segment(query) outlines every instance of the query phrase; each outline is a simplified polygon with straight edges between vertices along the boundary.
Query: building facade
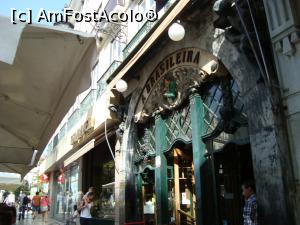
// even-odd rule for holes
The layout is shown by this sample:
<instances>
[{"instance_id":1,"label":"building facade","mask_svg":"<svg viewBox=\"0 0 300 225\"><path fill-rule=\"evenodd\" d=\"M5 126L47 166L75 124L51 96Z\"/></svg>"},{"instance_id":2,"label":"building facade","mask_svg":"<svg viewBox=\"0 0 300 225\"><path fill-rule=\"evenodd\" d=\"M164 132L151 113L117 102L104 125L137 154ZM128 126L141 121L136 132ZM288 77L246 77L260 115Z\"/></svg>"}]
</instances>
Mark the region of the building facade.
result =
<instances>
[{"instance_id":1,"label":"building facade","mask_svg":"<svg viewBox=\"0 0 300 225\"><path fill-rule=\"evenodd\" d=\"M129 222L144 221L148 224L242 224L242 214L243 198L240 190L242 181L255 180L260 224L299 224L299 158L297 139L299 133L298 102L299 37L297 12L300 12L299 4L295 1L204 1L91 1L70 1L70 7L85 12L102 9L126 12L130 10L145 12L150 9L156 9L159 18L156 22L130 23L74 23L74 29L94 33L98 41L99 57L92 75L94 81L90 90L92 100L87 100L90 93L78 97L79 104L71 109L49 146L52 150L41 164L41 173L52 173L52 195L57 205L53 214L64 219L71 212L79 191L86 192L89 186L95 186L98 191L97 217L116 224L124 224ZM166 30L174 20L179 20L186 32L183 40L176 42L169 39ZM115 85L114 81L121 78L128 83L128 90L122 94L110 89ZM79 117L74 116L77 109Z\"/></svg>"}]
</instances>

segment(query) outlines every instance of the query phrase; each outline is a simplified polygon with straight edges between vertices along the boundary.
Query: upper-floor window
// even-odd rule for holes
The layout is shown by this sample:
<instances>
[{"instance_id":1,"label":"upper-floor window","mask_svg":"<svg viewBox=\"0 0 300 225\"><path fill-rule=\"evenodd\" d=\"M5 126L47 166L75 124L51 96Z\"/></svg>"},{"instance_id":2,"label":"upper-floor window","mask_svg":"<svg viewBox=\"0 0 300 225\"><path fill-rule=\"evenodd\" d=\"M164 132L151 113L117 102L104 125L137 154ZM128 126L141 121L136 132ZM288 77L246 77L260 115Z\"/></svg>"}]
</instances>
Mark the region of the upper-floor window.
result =
<instances>
[{"instance_id":1,"label":"upper-floor window","mask_svg":"<svg viewBox=\"0 0 300 225\"><path fill-rule=\"evenodd\" d=\"M147 9L151 10L149 9L151 9L155 10L156 2L155 0L148 0L147 3Z\"/></svg>"},{"instance_id":2,"label":"upper-floor window","mask_svg":"<svg viewBox=\"0 0 300 225\"><path fill-rule=\"evenodd\" d=\"M125 44L123 44L119 41L115 39L111 42L110 57L110 62L111 64L114 60L118 60L121 61L122 59L122 52L124 45Z\"/></svg>"}]
</instances>

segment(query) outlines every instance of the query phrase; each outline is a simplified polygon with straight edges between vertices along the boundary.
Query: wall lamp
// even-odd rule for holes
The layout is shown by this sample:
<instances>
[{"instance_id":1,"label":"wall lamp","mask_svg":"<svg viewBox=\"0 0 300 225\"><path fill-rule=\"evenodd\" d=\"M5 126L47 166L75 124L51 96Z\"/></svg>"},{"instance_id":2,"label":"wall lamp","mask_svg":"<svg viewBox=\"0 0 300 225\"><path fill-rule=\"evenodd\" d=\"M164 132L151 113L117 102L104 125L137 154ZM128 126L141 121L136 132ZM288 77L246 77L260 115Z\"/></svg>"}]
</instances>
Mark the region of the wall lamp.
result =
<instances>
[{"instance_id":1,"label":"wall lamp","mask_svg":"<svg viewBox=\"0 0 300 225\"><path fill-rule=\"evenodd\" d=\"M168 30L168 34L171 40L176 41L180 41L184 38L185 34L185 30L183 26L181 25L179 19L178 21L173 23L169 28Z\"/></svg>"},{"instance_id":2,"label":"wall lamp","mask_svg":"<svg viewBox=\"0 0 300 225\"><path fill-rule=\"evenodd\" d=\"M127 82L121 79L116 83L116 84L114 88L112 88L118 91L118 92L123 93L127 90L128 86ZM107 131L107 117L104 122L105 130L105 138L109 149L112 157L116 165L115 159L115 156L114 155L111 147L109 141ZM115 166L117 173L119 173L117 167Z\"/></svg>"}]
</instances>

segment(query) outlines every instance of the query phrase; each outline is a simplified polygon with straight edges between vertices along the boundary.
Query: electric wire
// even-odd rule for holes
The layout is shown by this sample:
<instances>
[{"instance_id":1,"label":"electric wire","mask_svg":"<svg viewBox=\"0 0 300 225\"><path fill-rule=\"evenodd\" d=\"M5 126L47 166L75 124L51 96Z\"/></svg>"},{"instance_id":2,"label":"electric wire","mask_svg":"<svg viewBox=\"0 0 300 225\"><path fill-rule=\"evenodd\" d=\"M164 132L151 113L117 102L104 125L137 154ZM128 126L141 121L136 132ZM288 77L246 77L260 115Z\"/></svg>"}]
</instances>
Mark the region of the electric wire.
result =
<instances>
[{"instance_id":1,"label":"electric wire","mask_svg":"<svg viewBox=\"0 0 300 225\"><path fill-rule=\"evenodd\" d=\"M260 71L266 84L267 85L268 85L268 81L267 81L265 76L265 72L262 66L257 53L254 46L253 42L251 38L248 30L244 20L241 14L240 10L238 6L237 1L235 1L235 6L237 10L237 12L240 18L241 23L244 29L250 45L252 49L253 53L255 57Z\"/></svg>"},{"instance_id":2,"label":"electric wire","mask_svg":"<svg viewBox=\"0 0 300 225\"><path fill-rule=\"evenodd\" d=\"M119 172L116 165L117 165L115 160L115 156L114 155L110 144L109 141L107 133L107 120L106 118L104 122L105 130L105 138L109 149L112 157L114 161L115 165L115 169L118 174L119 174Z\"/></svg>"},{"instance_id":3,"label":"electric wire","mask_svg":"<svg viewBox=\"0 0 300 225\"><path fill-rule=\"evenodd\" d=\"M262 48L260 39L256 24L254 18L251 5L250 4L249 0L247 0L247 2L251 18L255 32L256 37L260 51L263 63L265 68L265 72L267 77L267 79L270 85L270 76L267 65L265 58L265 56Z\"/></svg>"}]
</instances>

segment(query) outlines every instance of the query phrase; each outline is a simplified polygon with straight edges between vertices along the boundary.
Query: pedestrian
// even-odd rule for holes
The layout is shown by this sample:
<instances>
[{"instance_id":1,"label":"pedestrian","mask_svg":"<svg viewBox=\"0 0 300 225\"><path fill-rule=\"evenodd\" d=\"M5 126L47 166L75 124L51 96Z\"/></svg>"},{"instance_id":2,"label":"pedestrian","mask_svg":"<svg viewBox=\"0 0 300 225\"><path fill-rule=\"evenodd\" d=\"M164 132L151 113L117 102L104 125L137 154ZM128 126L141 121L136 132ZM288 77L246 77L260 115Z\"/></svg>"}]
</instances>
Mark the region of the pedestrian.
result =
<instances>
[{"instance_id":1,"label":"pedestrian","mask_svg":"<svg viewBox=\"0 0 300 225\"><path fill-rule=\"evenodd\" d=\"M92 192L95 197L96 189L95 187L89 187L88 191L83 197L83 198L87 198L88 193Z\"/></svg>"},{"instance_id":2,"label":"pedestrian","mask_svg":"<svg viewBox=\"0 0 300 225\"><path fill-rule=\"evenodd\" d=\"M18 197L18 203L21 204L23 200L24 196L25 198L25 193L22 192L24 191L20 191L20 193Z\"/></svg>"},{"instance_id":3,"label":"pedestrian","mask_svg":"<svg viewBox=\"0 0 300 225\"><path fill-rule=\"evenodd\" d=\"M33 219L35 219L37 215L40 211L40 201L41 199L39 195L39 191L38 193L37 191L35 196L33 196L32 201L32 205L31 203L32 207L33 215Z\"/></svg>"},{"instance_id":4,"label":"pedestrian","mask_svg":"<svg viewBox=\"0 0 300 225\"><path fill-rule=\"evenodd\" d=\"M4 195L4 190L0 190L0 203L3 203L4 199L3 193Z\"/></svg>"},{"instance_id":5,"label":"pedestrian","mask_svg":"<svg viewBox=\"0 0 300 225\"><path fill-rule=\"evenodd\" d=\"M5 203L9 206L15 206L15 196L11 191L10 193L6 198L4 201L4 203Z\"/></svg>"},{"instance_id":6,"label":"pedestrian","mask_svg":"<svg viewBox=\"0 0 300 225\"><path fill-rule=\"evenodd\" d=\"M255 193L255 189L254 182L250 180L248 181L243 182L242 187L243 195L245 199L245 203L243 211L243 225L258 225L258 221L257 220L258 216L257 209L257 201Z\"/></svg>"},{"instance_id":7,"label":"pedestrian","mask_svg":"<svg viewBox=\"0 0 300 225\"><path fill-rule=\"evenodd\" d=\"M83 201L83 196L84 196L82 191L79 191L77 194L76 202L75 203L77 204L74 204L73 209L74 209L74 213L73 215L75 216L80 214L80 210L78 208L80 205L84 200Z\"/></svg>"},{"instance_id":8,"label":"pedestrian","mask_svg":"<svg viewBox=\"0 0 300 225\"><path fill-rule=\"evenodd\" d=\"M88 192L88 193L86 197L83 197L83 201L82 202L79 206L78 208L80 211L80 224L83 225L90 225L91 223L91 217L92 219L91 213L91 209L93 205L93 199L94 195L93 192Z\"/></svg>"},{"instance_id":9,"label":"pedestrian","mask_svg":"<svg viewBox=\"0 0 300 225\"><path fill-rule=\"evenodd\" d=\"M22 197L19 203L20 204L19 207L19 216L18 220L20 221L22 217L22 220L24 220L25 216L25 210L27 209L29 201L29 199L27 195L28 194L24 194L24 197Z\"/></svg>"},{"instance_id":10,"label":"pedestrian","mask_svg":"<svg viewBox=\"0 0 300 225\"><path fill-rule=\"evenodd\" d=\"M43 218L43 222L46 223L47 223L48 217L49 204L49 200L47 195L45 195L41 197L40 202L40 210Z\"/></svg>"},{"instance_id":11,"label":"pedestrian","mask_svg":"<svg viewBox=\"0 0 300 225\"><path fill-rule=\"evenodd\" d=\"M9 206L5 203L0 203L0 225L14 225L16 222L16 208L13 206Z\"/></svg>"}]
</instances>

